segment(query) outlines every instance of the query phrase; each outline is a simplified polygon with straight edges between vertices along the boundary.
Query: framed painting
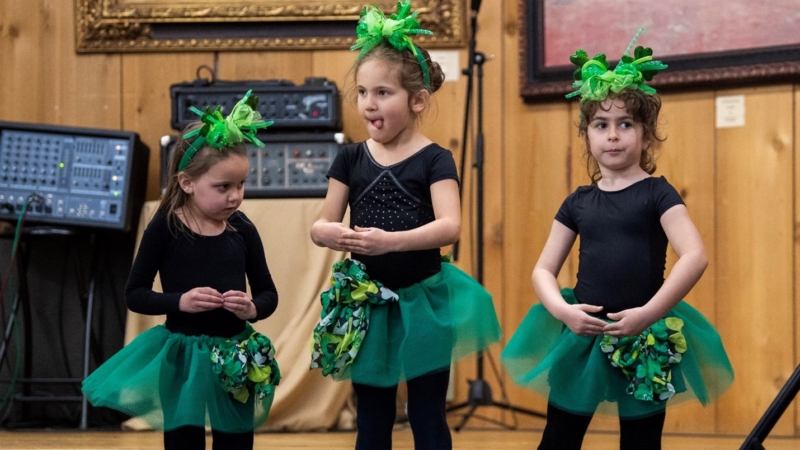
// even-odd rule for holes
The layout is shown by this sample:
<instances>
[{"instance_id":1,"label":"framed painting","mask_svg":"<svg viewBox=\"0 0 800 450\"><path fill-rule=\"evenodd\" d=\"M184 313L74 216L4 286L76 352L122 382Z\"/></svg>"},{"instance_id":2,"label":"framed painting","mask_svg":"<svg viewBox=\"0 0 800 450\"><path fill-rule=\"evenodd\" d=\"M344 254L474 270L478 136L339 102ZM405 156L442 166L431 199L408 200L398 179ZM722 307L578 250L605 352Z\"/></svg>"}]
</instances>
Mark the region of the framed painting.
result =
<instances>
[{"instance_id":1,"label":"framed painting","mask_svg":"<svg viewBox=\"0 0 800 450\"><path fill-rule=\"evenodd\" d=\"M569 62L569 57L579 48L584 48L591 57L597 53L605 53L613 68L641 26L645 30L635 44L653 48L653 58L668 64L669 68L655 76L650 84L659 90L708 89L777 82L800 82L800 11L795 0L764 0L758 3L747 0L728 0L724 3L687 0L634 0L607 2L592 0L519 0L521 22L520 45L520 94L527 102L562 97L572 91L572 74L576 67Z\"/></svg>"},{"instance_id":2,"label":"framed painting","mask_svg":"<svg viewBox=\"0 0 800 450\"><path fill-rule=\"evenodd\" d=\"M190 51L300 49L346 49L355 42L355 28L362 8L369 3L375 4L388 14L395 10L396 1L330 0L75 0L76 52L81 53L120 52ZM464 0L418 0L413 3L423 28L433 31L434 36L421 36L414 40L425 47L461 47L467 43Z\"/></svg>"}]
</instances>

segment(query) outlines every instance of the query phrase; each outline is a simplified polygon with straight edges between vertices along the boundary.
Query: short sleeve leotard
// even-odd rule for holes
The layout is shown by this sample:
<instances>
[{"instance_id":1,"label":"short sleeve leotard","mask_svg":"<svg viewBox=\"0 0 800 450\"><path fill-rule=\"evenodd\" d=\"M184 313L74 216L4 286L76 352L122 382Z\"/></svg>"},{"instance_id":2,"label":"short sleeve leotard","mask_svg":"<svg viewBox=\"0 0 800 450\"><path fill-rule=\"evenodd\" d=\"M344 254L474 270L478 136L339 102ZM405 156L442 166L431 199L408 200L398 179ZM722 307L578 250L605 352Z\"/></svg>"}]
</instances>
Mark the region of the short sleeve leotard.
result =
<instances>
[{"instance_id":1,"label":"short sleeve leotard","mask_svg":"<svg viewBox=\"0 0 800 450\"><path fill-rule=\"evenodd\" d=\"M382 166L373 159L365 143L359 143L344 146L337 156L328 172L328 176L341 182L349 187L349 204L351 212L351 227L374 227L389 231L403 231L417 228L431 222L435 219L429 186L445 179L458 179L456 168L451 152L435 144L430 144L405 160L390 166ZM371 277L380 281L390 289L396 289L406 287L438 273L441 268L439 248L404 252L394 252L376 256L353 254L353 258L364 263Z\"/></svg>"},{"instance_id":2,"label":"short sleeve leotard","mask_svg":"<svg viewBox=\"0 0 800 450\"><path fill-rule=\"evenodd\" d=\"M595 186L584 186L579 188L564 201L555 219L572 230L580 236L579 265L574 293L579 302L602 306L605 314L641 306L649 301L663 284L668 240L660 222L661 216L672 207L683 203L679 194L664 177L649 177L619 191L604 191Z\"/></svg>"}]
</instances>

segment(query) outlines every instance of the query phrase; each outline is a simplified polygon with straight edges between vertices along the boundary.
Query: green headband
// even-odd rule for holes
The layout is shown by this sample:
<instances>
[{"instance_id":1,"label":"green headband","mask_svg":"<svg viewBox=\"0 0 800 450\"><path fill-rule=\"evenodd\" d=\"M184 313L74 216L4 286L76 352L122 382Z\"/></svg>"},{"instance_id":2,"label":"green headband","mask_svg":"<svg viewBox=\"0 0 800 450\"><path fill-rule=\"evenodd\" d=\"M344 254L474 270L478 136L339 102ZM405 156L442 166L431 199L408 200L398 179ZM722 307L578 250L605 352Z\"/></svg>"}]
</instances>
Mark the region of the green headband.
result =
<instances>
[{"instance_id":1,"label":"green headband","mask_svg":"<svg viewBox=\"0 0 800 450\"><path fill-rule=\"evenodd\" d=\"M259 99L249 90L245 95L234 107L229 115L223 119L220 105L212 111L208 106L204 112L191 105L190 110L200 116L200 121L205 125L186 134L182 137L187 140L197 136L180 160L178 171L184 171L196 153L204 146L214 147L221 151L246 140L259 147L264 147L264 143L256 137L257 130L266 128L274 123L273 121L266 122L261 119L261 115L256 109Z\"/></svg>"},{"instance_id":2,"label":"green headband","mask_svg":"<svg viewBox=\"0 0 800 450\"><path fill-rule=\"evenodd\" d=\"M579 49L570 57L570 61L579 68L575 70L573 87L580 89L565 95L569 98L580 95L582 102L589 100L596 101L602 101L606 99L610 91L616 93L625 88L632 86L651 95L656 93L655 89L646 85L644 81L650 81L659 71L668 68L666 64L652 60L652 49L639 46L635 48L633 57L627 55L629 51L643 31L641 27L636 34L613 71L609 71L609 64L606 60L606 55L602 53L597 54L590 60L585 50Z\"/></svg>"},{"instance_id":3,"label":"green headband","mask_svg":"<svg viewBox=\"0 0 800 450\"><path fill-rule=\"evenodd\" d=\"M359 59L385 40L394 48L399 51L410 50L420 64L425 86L430 91L430 78L428 65L424 57L412 40L410 36L419 34L434 35L431 31L418 28L420 24L416 17L419 11L411 12L411 2L407 0L396 4L397 11L387 18L381 10L373 4L362 10L356 30L358 37L355 44L349 49L354 50L361 49L357 59Z\"/></svg>"}]
</instances>

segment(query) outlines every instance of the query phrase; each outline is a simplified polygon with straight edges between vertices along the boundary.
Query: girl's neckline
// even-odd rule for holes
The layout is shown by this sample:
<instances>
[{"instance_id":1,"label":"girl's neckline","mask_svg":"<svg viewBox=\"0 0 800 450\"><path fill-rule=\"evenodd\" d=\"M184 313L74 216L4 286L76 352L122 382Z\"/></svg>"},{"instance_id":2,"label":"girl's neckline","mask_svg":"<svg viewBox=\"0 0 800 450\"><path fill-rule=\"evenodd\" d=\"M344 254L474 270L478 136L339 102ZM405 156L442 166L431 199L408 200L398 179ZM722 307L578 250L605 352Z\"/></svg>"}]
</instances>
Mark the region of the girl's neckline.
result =
<instances>
[{"instance_id":1,"label":"girl's neckline","mask_svg":"<svg viewBox=\"0 0 800 450\"><path fill-rule=\"evenodd\" d=\"M175 213L178 219L186 230L194 236L210 238L217 237L223 235L228 228L228 220L224 221L223 225L220 231L216 233L212 234L206 234L195 231L187 222L188 218L183 214L179 214Z\"/></svg>"},{"instance_id":2,"label":"girl's neckline","mask_svg":"<svg viewBox=\"0 0 800 450\"><path fill-rule=\"evenodd\" d=\"M425 150L435 144L432 142L424 146L412 154L405 158L395 163L388 165L382 165L376 160L372 154L366 141L364 141L361 143L368 157L372 163L381 168L385 169L389 169L395 167L408 161L420 154Z\"/></svg>"},{"instance_id":3,"label":"girl's neckline","mask_svg":"<svg viewBox=\"0 0 800 450\"><path fill-rule=\"evenodd\" d=\"M611 190L607 190L600 188L598 184L595 184L593 187L599 191L605 193L615 193L622 192L631 188L646 181L655 178L651 176L649 176L634 182L626 186L619 189Z\"/></svg>"}]
</instances>

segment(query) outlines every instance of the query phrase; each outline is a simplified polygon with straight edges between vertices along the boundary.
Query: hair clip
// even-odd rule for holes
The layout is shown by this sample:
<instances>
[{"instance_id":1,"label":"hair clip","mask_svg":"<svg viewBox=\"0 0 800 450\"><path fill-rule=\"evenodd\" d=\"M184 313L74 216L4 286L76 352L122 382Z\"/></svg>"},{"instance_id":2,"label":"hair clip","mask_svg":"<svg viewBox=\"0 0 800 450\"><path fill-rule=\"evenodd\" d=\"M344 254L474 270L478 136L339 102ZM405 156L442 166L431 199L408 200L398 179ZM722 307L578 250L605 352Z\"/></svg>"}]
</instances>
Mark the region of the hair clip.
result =
<instances>
[{"instance_id":1,"label":"hair clip","mask_svg":"<svg viewBox=\"0 0 800 450\"><path fill-rule=\"evenodd\" d=\"M187 140L197 136L181 158L178 168L179 172L185 170L197 151L206 145L222 150L246 140L259 147L266 146L256 136L258 130L266 128L274 123L273 121L265 122L256 108L258 103L258 97L252 94L250 89L244 96L233 108L230 114L226 117L222 116L221 107L217 106L213 111L209 106L204 112L192 106L188 109L200 116L200 120L204 125L200 128L190 131L182 137Z\"/></svg>"},{"instance_id":2,"label":"hair clip","mask_svg":"<svg viewBox=\"0 0 800 450\"><path fill-rule=\"evenodd\" d=\"M575 80L572 86L579 89L566 95L568 99L580 94L582 102L589 100L596 101L604 101L610 92L618 93L623 89L632 86L650 95L655 94L656 90L644 83L650 81L659 71L668 68L666 64L652 60L652 49L640 46L635 47L633 58L628 53L644 29L640 28L636 34L613 71L609 71L609 64L606 60L606 55L602 53L597 54L590 60L585 50L579 49L570 57L570 61L578 67L574 72L573 76Z\"/></svg>"},{"instance_id":3,"label":"hair clip","mask_svg":"<svg viewBox=\"0 0 800 450\"><path fill-rule=\"evenodd\" d=\"M379 44L385 40L394 48L399 51L409 49L418 61L422 70L424 85L430 90L430 82L429 67L421 53L413 42L410 36L419 34L434 35L431 31L419 28L420 24L417 18L418 11L411 12L410 1L398 2L396 6L397 11L387 18L377 6L371 5L363 8L356 30L358 37L355 44L349 49L353 50L362 49L356 59L359 59Z\"/></svg>"}]
</instances>

